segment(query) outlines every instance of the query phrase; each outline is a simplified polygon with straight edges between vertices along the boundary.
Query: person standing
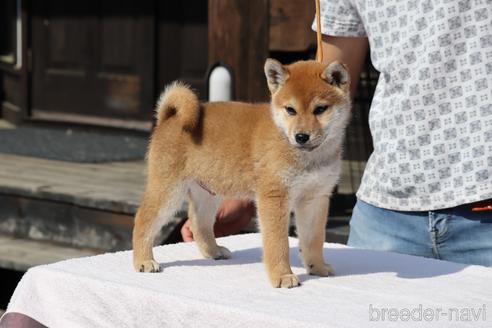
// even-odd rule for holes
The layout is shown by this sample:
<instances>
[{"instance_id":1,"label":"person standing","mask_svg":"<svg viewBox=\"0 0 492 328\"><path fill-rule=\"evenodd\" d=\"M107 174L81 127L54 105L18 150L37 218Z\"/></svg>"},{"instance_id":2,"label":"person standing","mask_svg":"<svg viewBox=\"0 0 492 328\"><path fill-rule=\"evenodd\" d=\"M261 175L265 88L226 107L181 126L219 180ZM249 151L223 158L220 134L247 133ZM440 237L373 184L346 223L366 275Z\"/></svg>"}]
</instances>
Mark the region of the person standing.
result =
<instances>
[{"instance_id":1,"label":"person standing","mask_svg":"<svg viewBox=\"0 0 492 328\"><path fill-rule=\"evenodd\" d=\"M390 251L460 262L492 266L492 1L370 0L321 0L321 19L326 63L339 59L348 65L354 82L353 91L369 44L371 61L380 74L369 116L369 124L375 149L369 159L357 195L358 199L350 224L349 246Z\"/></svg>"}]
</instances>

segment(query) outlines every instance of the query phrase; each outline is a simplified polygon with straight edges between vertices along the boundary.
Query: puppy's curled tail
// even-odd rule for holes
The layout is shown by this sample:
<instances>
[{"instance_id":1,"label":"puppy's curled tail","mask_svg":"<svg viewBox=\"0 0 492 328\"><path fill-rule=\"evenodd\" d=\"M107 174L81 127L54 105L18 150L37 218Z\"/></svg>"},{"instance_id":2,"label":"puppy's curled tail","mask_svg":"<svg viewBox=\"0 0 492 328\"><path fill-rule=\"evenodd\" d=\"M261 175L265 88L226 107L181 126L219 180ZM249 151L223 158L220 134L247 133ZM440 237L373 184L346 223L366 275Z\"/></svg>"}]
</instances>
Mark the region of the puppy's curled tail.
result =
<instances>
[{"instance_id":1,"label":"puppy's curled tail","mask_svg":"<svg viewBox=\"0 0 492 328\"><path fill-rule=\"evenodd\" d=\"M192 131L197 126L200 114L200 104L197 96L190 88L190 87L180 82L176 81L169 85L162 93L158 101L156 111L157 125L160 125L164 121L169 118L176 115L183 129L187 131Z\"/></svg>"}]
</instances>

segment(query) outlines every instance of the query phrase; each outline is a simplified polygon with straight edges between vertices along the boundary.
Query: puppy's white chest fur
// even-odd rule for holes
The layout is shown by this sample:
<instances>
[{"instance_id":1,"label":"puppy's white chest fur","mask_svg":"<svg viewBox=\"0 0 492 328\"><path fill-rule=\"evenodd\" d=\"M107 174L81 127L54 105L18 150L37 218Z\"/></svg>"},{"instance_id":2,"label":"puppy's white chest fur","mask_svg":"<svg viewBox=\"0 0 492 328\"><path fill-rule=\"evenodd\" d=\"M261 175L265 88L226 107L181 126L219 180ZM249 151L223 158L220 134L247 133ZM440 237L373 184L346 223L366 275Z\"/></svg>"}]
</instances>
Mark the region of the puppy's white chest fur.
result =
<instances>
[{"instance_id":1,"label":"puppy's white chest fur","mask_svg":"<svg viewBox=\"0 0 492 328\"><path fill-rule=\"evenodd\" d=\"M334 187L338 182L341 169L341 159L337 159L327 165L314 167L312 169L304 171L302 173L292 177L290 188L290 200L291 206L295 207L300 201L321 197L329 197L331 194Z\"/></svg>"}]
</instances>

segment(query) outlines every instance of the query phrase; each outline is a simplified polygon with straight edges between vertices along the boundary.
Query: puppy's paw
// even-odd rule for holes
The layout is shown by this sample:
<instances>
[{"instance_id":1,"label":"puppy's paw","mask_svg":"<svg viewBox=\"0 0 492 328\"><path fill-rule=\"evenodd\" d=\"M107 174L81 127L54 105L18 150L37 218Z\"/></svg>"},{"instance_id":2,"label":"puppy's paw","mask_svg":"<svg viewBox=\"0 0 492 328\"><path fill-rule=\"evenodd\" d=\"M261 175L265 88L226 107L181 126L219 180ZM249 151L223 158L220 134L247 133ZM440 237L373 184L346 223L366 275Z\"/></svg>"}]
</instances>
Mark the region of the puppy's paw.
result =
<instances>
[{"instance_id":1,"label":"puppy's paw","mask_svg":"<svg viewBox=\"0 0 492 328\"><path fill-rule=\"evenodd\" d=\"M158 263L154 260L149 260L145 261L137 262L134 264L136 271L141 272L151 273L160 272L161 270L159 263Z\"/></svg>"},{"instance_id":2,"label":"puppy's paw","mask_svg":"<svg viewBox=\"0 0 492 328\"><path fill-rule=\"evenodd\" d=\"M330 264L322 263L317 265L316 264L312 264L308 265L307 270L308 274L310 275L314 275L324 277L335 275L335 272L333 268Z\"/></svg>"},{"instance_id":3,"label":"puppy's paw","mask_svg":"<svg viewBox=\"0 0 492 328\"><path fill-rule=\"evenodd\" d=\"M220 259L230 259L232 256L231 252L225 247L221 246L218 246L219 251L217 252L217 256L213 258L217 260Z\"/></svg>"},{"instance_id":4,"label":"puppy's paw","mask_svg":"<svg viewBox=\"0 0 492 328\"><path fill-rule=\"evenodd\" d=\"M212 249L203 250L202 252L205 258L207 258L216 260L220 260L227 259L231 258L231 252L225 247L222 246L218 246Z\"/></svg>"},{"instance_id":5,"label":"puppy's paw","mask_svg":"<svg viewBox=\"0 0 492 328\"><path fill-rule=\"evenodd\" d=\"M291 288L299 286L300 284L298 277L294 274L287 274L281 276L277 278L272 279L272 284L274 288Z\"/></svg>"}]
</instances>

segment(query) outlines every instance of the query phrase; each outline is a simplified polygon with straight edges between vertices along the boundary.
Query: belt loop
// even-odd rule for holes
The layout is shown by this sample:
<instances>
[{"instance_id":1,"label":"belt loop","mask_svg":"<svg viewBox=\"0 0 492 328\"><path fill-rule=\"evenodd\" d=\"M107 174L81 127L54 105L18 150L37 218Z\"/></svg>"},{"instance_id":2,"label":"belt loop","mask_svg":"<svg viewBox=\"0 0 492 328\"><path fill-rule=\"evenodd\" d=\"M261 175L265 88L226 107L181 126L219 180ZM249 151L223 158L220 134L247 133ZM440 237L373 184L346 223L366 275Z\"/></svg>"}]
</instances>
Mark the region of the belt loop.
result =
<instances>
[{"instance_id":1,"label":"belt loop","mask_svg":"<svg viewBox=\"0 0 492 328\"><path fill-rule=\"evenodd\" d=\"M438 242L438 238L437 234L438 232L435 225L436 225L436 213L433 211L428 211L429 227L429 232L432 246L432 250L435 258L439 259L441 258L439 252Z\"/></svg>"},{"instance_id":2,"label":"belt loop","mask_svg":"<svg viewBox=\"0 0 492 328\"><path fill-rule=\"evenodd\" d=\"M429 232L436 230L435 229L435 213L432 211L428 211L428 220L429 228L428 226Z\"/></svg>"}]
</instances>

